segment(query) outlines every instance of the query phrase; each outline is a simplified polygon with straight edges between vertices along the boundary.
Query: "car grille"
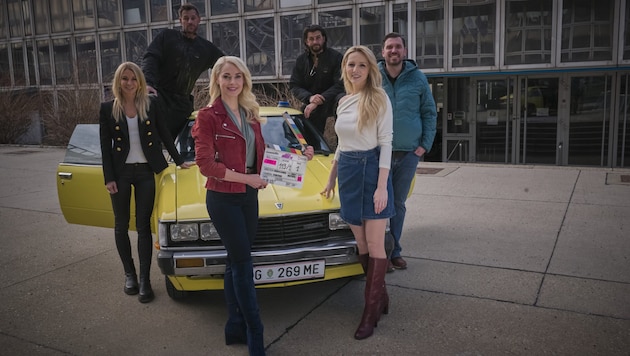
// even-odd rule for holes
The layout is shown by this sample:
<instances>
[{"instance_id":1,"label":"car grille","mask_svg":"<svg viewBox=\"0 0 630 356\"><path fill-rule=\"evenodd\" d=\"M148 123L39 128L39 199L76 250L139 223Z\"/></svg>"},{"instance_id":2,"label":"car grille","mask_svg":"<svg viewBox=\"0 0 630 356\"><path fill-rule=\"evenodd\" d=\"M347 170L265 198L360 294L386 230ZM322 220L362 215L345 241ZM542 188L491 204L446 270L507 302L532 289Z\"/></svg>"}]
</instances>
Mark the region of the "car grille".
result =
<instances>
[{"instance_id":1,"label":"car grille","mask_svg":"<svg viewBox=\"0 0 630 356\"><path fill-rule=\"evenodd\" d=\"M316 214L300 215L266 218L259 219L258 232L254 245L259 247L264 246L280 244L290 244L323 240L329 237L331 232L328 227L328 213Z\"/></svg>"}]
</instances>

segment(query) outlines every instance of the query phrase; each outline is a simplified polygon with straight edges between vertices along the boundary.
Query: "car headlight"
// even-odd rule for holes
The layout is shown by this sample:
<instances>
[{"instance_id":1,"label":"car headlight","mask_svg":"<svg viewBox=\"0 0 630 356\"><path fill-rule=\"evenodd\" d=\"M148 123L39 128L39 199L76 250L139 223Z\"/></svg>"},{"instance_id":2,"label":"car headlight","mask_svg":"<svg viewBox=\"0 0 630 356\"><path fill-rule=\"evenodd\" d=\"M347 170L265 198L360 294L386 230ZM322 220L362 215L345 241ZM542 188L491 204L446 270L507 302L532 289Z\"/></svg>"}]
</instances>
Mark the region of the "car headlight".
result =
<instances>
[{"instance_id":1,"label":"car headlight","mask_svg":"<svg viewBox=\"0 0 630 356\"><path fill-rule=\"evenodd\" d=\"M199 225L196 223L190 223L186 224L174 224L170 226L170 237L173 242L188 241L194 241L199 239Z\"/></svg>"},{"instance_id":2,"label":"car headlight","mask_svg":"<svg viewBox=\"0 0 630 356\"><path fill-rule=\"evenodd\" d=\"M329 216L329 226L330 230L349 229L349 225L341 218L339 213L330 213Z\"/></svg>"},{"instance_id":3,"label":"car headlight","mask_svg":"<svg viewBox=\"0 0 630 356\"><path fill-rule=\"evenodd\" d=\"M219 234L218 233L213 223L202 223L201 225L200 223L201 238L203 241L207 241L220 240Z\"/></svg>"}]
</instances>

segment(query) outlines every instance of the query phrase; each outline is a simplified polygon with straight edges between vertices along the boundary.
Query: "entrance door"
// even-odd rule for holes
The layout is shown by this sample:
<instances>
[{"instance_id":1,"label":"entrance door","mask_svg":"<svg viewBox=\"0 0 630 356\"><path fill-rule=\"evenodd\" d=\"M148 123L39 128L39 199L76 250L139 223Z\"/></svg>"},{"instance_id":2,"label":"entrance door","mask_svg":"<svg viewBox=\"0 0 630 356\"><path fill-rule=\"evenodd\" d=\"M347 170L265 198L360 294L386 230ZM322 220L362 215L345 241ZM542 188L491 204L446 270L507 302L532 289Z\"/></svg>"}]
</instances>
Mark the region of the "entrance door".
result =
<instances>
[{"instance_id":1,"label":"entrance door","mask_svg":"<svg viewBox=\"0 0 630 356\"><path fill-rule=\"evenodd\" d=\"M514 125L513 135L514 149L513 162L525 164L562 164L562 143L558 139L558 91L559 77L517 77L510 81L509 92L508 112Z\"/></svg>"},{"instance_id":2,"label":"entrance door","mask_svg":"<svg viewBox=\"0 0 630 356\"><path fill-rule=\"evenodd\" d=\"M611 116L612 106L614 102L613 98L620 97L612 95L612 75L591 75L587 76L574 76L570 78L570 104L568 138L568 144L566 148L567 159L569 165L584 165L609 166L611 148L609 144L611 137L611 130L615 128L611 124Z\"/></svg>"},{"instance_id":3,"label":"entrance door","mask_svg":"<svg viewBox=\"0 0 630 356\"><path fill-rule=\"evenodd\" d=\"M482 162L511 163L512 149L512 123L509 117L507 108L508 80L503 78L491 79L482 78L475 81L476 94L475 127L475 161Z\"/></svg>"}]
</instances>

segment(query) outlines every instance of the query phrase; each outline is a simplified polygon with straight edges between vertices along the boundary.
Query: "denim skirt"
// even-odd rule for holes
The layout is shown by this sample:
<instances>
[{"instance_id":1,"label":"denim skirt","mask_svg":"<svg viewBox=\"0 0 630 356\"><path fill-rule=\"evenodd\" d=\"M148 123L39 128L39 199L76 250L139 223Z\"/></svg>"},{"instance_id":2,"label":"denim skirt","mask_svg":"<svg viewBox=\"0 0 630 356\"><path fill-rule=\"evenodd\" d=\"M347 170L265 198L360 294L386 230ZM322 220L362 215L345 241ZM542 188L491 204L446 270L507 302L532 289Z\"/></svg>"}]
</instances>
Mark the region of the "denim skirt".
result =
<instances>
[{"instance_id":1,"label":"denim skirt","mask_svg":"<svg viewBox=\"0 0 630 356\"><path fill-rule=\"evenodd\" d=\"M387 186L388 197L387 204L384 210L380 214L375 213L373 196L377 186L378 181L380 148L376 148L365 151L341 151L338 163L338 173L339 195L341 206L340 212L341 218L349 224L361 226L363 220L383 219L387 219L395 215L391 177L388 177Z\"/></svg>"}]
</instances>

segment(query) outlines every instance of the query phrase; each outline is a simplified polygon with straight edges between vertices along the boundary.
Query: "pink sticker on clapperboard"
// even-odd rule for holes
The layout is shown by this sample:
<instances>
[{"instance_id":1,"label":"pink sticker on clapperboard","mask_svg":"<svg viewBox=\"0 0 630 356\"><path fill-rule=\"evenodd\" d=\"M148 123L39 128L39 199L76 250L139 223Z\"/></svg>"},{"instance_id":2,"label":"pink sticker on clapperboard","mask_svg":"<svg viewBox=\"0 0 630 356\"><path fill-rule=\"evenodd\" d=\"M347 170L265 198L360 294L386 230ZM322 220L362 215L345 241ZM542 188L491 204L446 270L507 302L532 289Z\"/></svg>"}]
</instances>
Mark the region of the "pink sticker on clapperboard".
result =
<instances>
[{"instance_id":1,"label":"pink sticker on clapperboard","mask_svg":"<svg viewBox=\"0 0 630 356\"><path fill-rule=\"evenodd\" d=\"M262 162L265 164L269 164L275 166L277 165L277 161L275 160L270 159L266 159Z\"/></svg>"}]
</instances>

